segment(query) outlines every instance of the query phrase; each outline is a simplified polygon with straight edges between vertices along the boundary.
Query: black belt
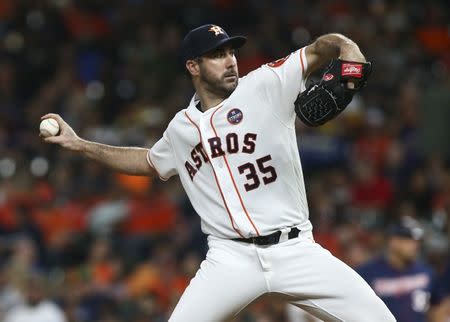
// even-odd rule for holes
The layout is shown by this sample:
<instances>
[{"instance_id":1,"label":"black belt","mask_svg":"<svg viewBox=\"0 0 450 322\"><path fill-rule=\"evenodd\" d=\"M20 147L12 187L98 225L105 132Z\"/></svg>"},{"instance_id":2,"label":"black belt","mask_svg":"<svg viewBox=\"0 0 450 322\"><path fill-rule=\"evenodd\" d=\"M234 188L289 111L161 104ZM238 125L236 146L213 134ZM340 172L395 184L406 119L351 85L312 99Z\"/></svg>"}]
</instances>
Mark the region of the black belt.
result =
<instances>
[{"instance_id":1,"label":"black belt","mask_svg":"<svg viewBox=\"0 0 450 322\"><path fill-rule=\"evenodd\" d=\"M271 245L279 243L281 234L282 234L282 231L277 231L269 235L261 236L246 238L236 238L232 240L239 241L248 243L252 243L258 245ZM296 227L292 227L288 234L288 240L291 239L298 237L300 230Z\"/></svg>"}]
</instances>

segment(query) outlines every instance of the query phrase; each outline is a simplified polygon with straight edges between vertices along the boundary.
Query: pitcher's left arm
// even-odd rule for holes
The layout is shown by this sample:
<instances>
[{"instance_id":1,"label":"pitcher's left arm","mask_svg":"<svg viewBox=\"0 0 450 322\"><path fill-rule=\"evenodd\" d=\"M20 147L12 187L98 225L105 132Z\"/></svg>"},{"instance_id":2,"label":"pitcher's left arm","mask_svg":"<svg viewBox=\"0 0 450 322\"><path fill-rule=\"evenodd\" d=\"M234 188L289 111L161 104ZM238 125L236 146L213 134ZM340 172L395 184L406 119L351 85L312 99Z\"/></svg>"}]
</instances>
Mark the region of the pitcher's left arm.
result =
<instances>
[{"instance_id":1,"label":"pitcher's left arm","mask_svg":"<svg viewBox=\"0 0 450 322\"><path fill-rule=\"evenodd\" d=\"M320 37L310 45L305 48L307 64L306 74L308 75L330 62L328 67L323 75L321 80L312 83L306 90L299 94L294 104L296 114L306 125L313 126L319 126L334 118L343 111L352 99L354 94L360 90L366 83L371 71L371 63L367 62L356 43L341 34L327 34Z\"/></svg>"},{"instance_id":2,"label":"pitcher's left arm","mask_svg":"<svg viewBox=\"0 0 450 322\"><path fill-rule=\"evenodd\" d=\"M306 51L307 67L306 73L309 74L326 65L334 58L338 58L342 60L365 63L366 59L355 42L341 34L335 33L329 33L321 36L305 48Z\"/></svg>"}]
</instances>

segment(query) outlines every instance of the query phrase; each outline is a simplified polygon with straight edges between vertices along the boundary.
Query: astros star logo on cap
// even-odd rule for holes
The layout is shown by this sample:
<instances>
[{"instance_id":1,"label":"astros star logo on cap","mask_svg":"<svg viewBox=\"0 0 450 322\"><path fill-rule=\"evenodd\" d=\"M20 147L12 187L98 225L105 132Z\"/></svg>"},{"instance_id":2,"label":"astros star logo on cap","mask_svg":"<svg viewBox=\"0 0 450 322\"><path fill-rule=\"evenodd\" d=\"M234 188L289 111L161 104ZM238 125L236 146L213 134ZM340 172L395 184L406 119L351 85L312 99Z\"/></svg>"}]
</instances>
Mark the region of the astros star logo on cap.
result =
<instances>
[{"instance_id":1,"label":"astros star logo on cap","mask_svg":"<svg viewBox=\"0 0 450 322\"><path fill-rule=\"evenodd\" d=\"M212 26L209 30L210 32L214 32L216 37L217 36L220 34L223 34L224 32L222 28L218 26L214 26L216 25Z\"/></svg>"}]
</instances>

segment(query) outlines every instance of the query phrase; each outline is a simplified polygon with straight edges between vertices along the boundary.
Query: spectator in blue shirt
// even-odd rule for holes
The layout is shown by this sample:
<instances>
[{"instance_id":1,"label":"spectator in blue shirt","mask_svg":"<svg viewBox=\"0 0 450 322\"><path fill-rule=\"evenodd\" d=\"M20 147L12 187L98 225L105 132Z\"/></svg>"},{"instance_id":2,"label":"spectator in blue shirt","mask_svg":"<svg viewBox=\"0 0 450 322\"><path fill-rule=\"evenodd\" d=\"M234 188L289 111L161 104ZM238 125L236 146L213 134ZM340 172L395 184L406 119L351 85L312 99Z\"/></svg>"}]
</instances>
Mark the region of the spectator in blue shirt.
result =
<instances>
[{"instance_id":1,"label":"spectator in blue shirt","mask_svg":"<svg viewBox=\"0 0 450 322\"><path fill-rule=\"evenodd\" d=\"M363 265L357 269L358 273L364 278L377 294L385 303L396 318L398 322L426 322L432 288L433 278L433 273L430 267L419 259L419 254L421 241L423 234L423 230L415 219L411 217L405 216L390 227L387 232L387 239L386 252L382 255Z\"/></svg>"}]
</instances>

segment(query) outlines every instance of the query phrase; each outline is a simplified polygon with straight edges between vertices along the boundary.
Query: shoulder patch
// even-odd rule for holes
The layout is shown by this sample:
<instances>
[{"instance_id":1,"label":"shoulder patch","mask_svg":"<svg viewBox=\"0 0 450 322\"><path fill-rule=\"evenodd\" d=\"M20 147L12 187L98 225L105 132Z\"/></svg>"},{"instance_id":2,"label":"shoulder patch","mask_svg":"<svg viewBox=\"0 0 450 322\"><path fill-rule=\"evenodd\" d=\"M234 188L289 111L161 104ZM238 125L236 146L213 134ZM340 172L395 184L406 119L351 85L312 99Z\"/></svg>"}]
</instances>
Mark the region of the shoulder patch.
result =
<instances>
[{"instance_id":1,"label":"shoulder patch","mask_svg":"<svg viewBox=\"0 0 450 322\"><path fill-rule=\"evenodd\" d=\"M274 68L279 67L289 58L291 54L287 55L287 56L274 61L267 64L270 67Z\"/></svg>"}]
</instances>

